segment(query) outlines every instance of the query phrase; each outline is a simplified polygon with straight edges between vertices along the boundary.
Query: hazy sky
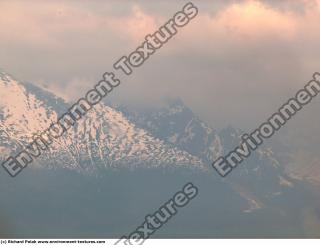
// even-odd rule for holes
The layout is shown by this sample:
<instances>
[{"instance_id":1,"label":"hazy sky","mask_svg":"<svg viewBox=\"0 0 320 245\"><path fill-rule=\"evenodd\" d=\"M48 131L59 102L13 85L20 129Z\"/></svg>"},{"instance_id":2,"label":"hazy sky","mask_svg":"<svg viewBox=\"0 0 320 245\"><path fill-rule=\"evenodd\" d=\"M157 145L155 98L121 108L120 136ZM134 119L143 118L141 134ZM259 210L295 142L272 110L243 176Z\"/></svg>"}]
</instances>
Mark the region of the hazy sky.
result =
<instances>
[{"instance_id":1,"label":"hazy sky","mask_svg":"<svg viewBox=\"0 0 320 245\"><path fill-rule=\"evenodd\" d=\"M196 112L210 123L219 127L229 124L244 128L252 127L262 122L311 78L313 72L320 71L319 61L320 53L320 0L243 1L195 0L193 2L199 9L199 15L194 19L163 47L129 77L122 77L122 84L113 94L114 99L127 103L141 105L159 104L162 99L168 96L181 98ZM28 1L0 0L0 32L0 67L20 79L44 86L71 101L80 97L97 82L105 71L113 71L112 64L123 55L127 55L143 42L145 36L152 33L182 8L187 1L170 0L158 1L39 1ZM315 106L319 107L318 99Z\"/></svg>"}]
</instances>

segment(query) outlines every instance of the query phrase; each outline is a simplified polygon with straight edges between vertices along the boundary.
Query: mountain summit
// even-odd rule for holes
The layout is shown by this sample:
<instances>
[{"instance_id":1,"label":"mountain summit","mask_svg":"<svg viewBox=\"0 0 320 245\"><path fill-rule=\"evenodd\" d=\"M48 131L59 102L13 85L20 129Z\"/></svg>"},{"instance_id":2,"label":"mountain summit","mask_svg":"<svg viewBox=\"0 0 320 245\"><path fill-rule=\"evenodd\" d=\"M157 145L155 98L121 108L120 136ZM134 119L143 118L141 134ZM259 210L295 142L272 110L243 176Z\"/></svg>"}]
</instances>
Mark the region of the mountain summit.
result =
<instances>
[{"instance_id":1,"label":"mountain summit","mask_svg":"<svg viewBox=\"0 0 320 245\"><path fill-rule=\"evenodd\" d=\"M87 115L79 121L77 125L56 141L50 148L37 162L40 166L45 165L52 167L60 167L82 170L89 170L121 166L133 167L142 165L146 167L183 165L195 167L203 167L200 159L157 138L128 120L122 113L101 103L97 105ZM0 149L2 158L7 157L17 151L22 150L25 145L32 141L33 136L48 128L59 116L67 110L68 104L62 99L40 88L28 83L19 82L11 76L5 73L1 73L0 86L0 136L1 140Z\"/></svg>"}]
</instances>

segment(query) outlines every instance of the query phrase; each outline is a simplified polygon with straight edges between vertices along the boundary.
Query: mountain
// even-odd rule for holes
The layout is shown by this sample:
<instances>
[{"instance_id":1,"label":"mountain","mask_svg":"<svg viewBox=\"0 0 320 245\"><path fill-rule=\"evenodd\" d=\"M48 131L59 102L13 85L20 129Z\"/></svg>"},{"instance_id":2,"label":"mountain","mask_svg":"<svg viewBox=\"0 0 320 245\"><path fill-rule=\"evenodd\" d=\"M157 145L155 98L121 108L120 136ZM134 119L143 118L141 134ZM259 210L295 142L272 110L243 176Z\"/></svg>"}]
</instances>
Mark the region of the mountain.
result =
<instances>
[{"instance_id":1,"label":"mountain","mask_svg":"<svg viewBox=\"0 0 320 245\"><path fill-rule=\"evenodd\" d=\"M169 101L167 105L163 108L144 111L134 111L131 107L130 109L125 106L119 106L119 110L123 112L128 118L139 126L146 129L154 135L172 145L178 146L188 152L199 157L209 165L222 151L219 138L215 130L207 124L199 119L180 99L179 99Z\"/></svg>"},{"instance_id":2,"label":"mountain","mask_svg":"<svg viewBox=\"0 0 320 245\"><path fill-rule=\"evenodd\" d=\"M166 144L161 140L152 136L143 129L130 122L122 113L110 107L103 104L99 104L87 114L85 118L81 119L75 127L70 130L64 136L60 138L52 145L47 153L42 156L37 162L52 167L61 166L65 168L69 168L81 170L90 170L121 165L132 167L140 164L144 164L148 167L154 167L160 165L182 165L187 164L191 166L201 167L202 163L199 159L186 152L179 149L171 145ZM27 83L23 83L18 81L7 74L2 73L2 75L8 77L4 80L0 80L0 114L1 122L0 126L1 152L1 156L5 157L12 153L16 152L32 141L33 136L40 133L49 127L51 123L55 122L60 115L67 111L68 107L67 103L53 94Z\"/></svg>"},{"instance_id":3,"label":"mountain","mask_svg":"<svg viewBox=\"0 0 320 245\"><path fill-rule=\"evenodd\" d=\"M89 171L110 167L145 165L147 167L154 167L160 165L183 165L194 166L204 169L211 168L210 164L217 158L231 150L239 144L242 132L231 127L218 131L197 117L180 99L169 101L166 107L143 111L139 111L123 106L113 108L102 103L97 105L67 133L51 146L48 152L42 156L37 163L53 167L61 166L67 168ZM68 103L51 93L29 83L22 83L7 74L1 73L8 79L0 80L0 119L0 137L1 141L0 148L2 158L20 150L31 141L34 135L43 131L69 108ZM234 172L232 180L252 182L272 179L272 183L278 183L277 187L270 191L278 192L284 182L289 183L283 169L271 149L262 147Z\"/></svg>"},{"instance_id":4,"label":"mountain","mask_svg":"<svg viewBox=\"0 0 320 245\"><path fill-rule=\"evenodd\" d=\"M211 166L212 162L219 157L225 155L239 145L241 141L241 137L244 133L243 131L230 127L225 128L218 131L197 117L179 98L175 100L170 100L164 107L141 110L131 108L128 106L118 106L117 109L121 111L135 124L147 130L154 135L163 140L167 143L178 147L200 158L207 166ZM286 189L294 187L294 180L286 173L284 165L278 160L273 151L269 146L262 146L232 172L231 176L228 176L226 181L235 188L237 192L248 193L243 195L251 202L255 198L255 208L260 208L267 199L271 199L280 194ZM256 204L261 202L261 205Z\"/></svg>"},{"instance_id":5,"label":"mountain","mask_svg":"<svg viewBox=\"0 0 320 245\"><path fill-rule=\"evenodd\" d=\"M16 178L12 178L4 171L0 171L0 237L33 237L41 238L54 237L88 237L115 238L128 233L140 223L147 213L152 213L158 208L186 183L192 181L199 189L199 197L178 214L155 235L160 238L176 237L180 238L257 237L311 237L318 233L316 224L320 219L318 208L319 199L310 194L308 187L304 182L290 177L285 170L283 163L269 146L262 147L233 171L231 175L224 179L217 175L211 166L212 161L218 157L227 153L239 144L242 131L231 127L220 130L215 129L200 119L180 100L171 100L165 107L145 110L135 110L127 106L112 106L100 103L93 109L62 137L57 140L47 151ZM29 83L19 81L2 71L0 82L0 161L17 152L32 141L32 136L46 129L61 115L67 111L70 104L52 93ZM317 230L310 235L310 227Z\"/></svg>"}]
</instances>

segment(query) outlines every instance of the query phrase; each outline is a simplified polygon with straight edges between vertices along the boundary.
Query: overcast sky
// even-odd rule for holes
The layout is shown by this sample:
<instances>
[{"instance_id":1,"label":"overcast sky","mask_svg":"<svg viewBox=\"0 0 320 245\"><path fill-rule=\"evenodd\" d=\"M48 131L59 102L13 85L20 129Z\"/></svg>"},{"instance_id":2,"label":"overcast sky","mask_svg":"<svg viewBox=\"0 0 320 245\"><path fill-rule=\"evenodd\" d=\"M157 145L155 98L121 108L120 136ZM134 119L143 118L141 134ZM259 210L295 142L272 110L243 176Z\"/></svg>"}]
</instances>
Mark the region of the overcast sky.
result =
<instances>
[{"instance_id":1,"label":"overcast sky","mask_svg":"<svg viewBox=\"0 0 320 245\"><path fill-rule=\"evenodd\" d=\"M141 106L158 104L166 97L180 97L197 113L213 125L220 127L231 124L244 128L250 128L262 122L301 87L305 85L315 71L320 71L319 61L320 55L320 0L244 1L194 0L193 2L199 9L199 15L186 26L179 30L178 34L152 56L143 66L135 70L131 77L121 77L122 84L113 94L114 100ZM157 1L91 1L28 1L0 0L0 67L18 78L48 88L69 101L73 101L80 97L97 82L105 71L113 71L112 64L123 55L127 55L143 42L145 36L154 32L178 11L182 8L186 1L173 0Z\"/></svg>"}]
</instances>

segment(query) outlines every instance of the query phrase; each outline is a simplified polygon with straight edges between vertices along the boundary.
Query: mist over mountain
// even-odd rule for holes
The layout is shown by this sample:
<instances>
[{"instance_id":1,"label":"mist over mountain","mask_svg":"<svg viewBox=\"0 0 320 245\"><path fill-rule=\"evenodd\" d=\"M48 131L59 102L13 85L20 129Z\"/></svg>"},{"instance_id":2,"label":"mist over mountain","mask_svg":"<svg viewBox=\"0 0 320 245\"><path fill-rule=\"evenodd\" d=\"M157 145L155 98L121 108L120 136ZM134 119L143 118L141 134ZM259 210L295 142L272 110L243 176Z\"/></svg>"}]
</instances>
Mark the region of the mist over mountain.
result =
<instances>
[{"instance_id":1,"label":"mist over mountain","mask_svg":"<svg viewBox=\"0 0 320 245\"><path fill-rule=\"evenodd\" d=\"M146 214L154 212L166 200L186 183L192 181L199 189L199 197L191 204L179 213L155 235L160 238L177 237L181 238L194 237L257 237L261 236L280 237L308 237L316 236L317 232L310 233L310 229L318 232L319 213L318 207L319 197L314 194L314 187L302 179L292 177L285 167L285 159L269 145L260 147L251 157L236 168L231 175L223 180L213 169L210 164L218 157L227 153L239 144L243 131L232 127L218 130L203 121L188 108L180 99L168 101L167 106L145 110L136 110L127 106L110 106L103 103L99 104L62 137L55 142L44 154L29 166L17 178L11 178L3 169L0 173L1 213L3 230L1 236L36 237L104 237L115 238L130 232L135 226L141 223ZM21 82L2 72L6 79L0 79L0 157L2 161L11 155L18 152L31 141L33 136L48 128L70 106L67 102L50 92L29 83Z\"/></svg>"}]
</instances>

